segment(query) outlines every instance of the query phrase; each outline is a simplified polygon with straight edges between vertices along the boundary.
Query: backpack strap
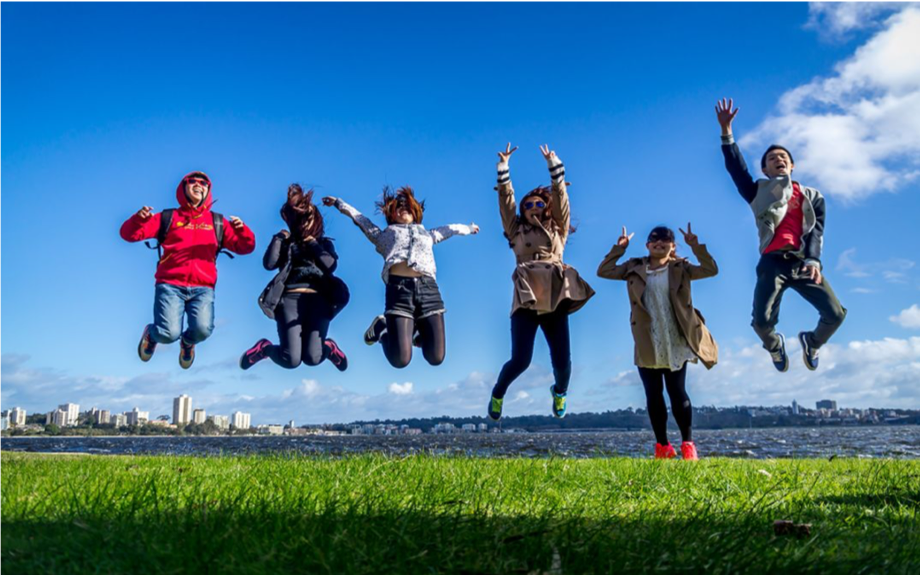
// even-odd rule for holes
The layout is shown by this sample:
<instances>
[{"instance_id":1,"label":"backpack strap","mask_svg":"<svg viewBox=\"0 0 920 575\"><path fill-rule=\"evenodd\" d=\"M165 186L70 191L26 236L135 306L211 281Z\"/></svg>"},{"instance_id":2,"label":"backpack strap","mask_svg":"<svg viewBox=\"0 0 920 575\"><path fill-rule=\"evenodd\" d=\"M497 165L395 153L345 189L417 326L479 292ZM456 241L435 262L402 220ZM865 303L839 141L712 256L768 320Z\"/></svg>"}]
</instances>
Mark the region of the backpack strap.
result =
<instances>
[{"instance_id":1,"label":"backpack strap","mask_svg":"<svg viewBox=\"0 0 920 575\"><path fill-rule=\"evenodd\" d=\"M217 239L217 250L215 258L220 256L221 252L231 258L229 259L234 259L233 254L228 251L223 249L223 245L225 226L225 219L223 215L212 211L214 231Z\"/></svg>"},{"instance_id":2,"label":"backpack strap","mask_svg":"<svg viewBox=\"0 0 920 575\"><path fill-rule=\"evenodd\" d=\"M160 223L156 238L158 243L154 246L152 246L149 241L145 241L145 245L150 249L156 249L158 252L158 258L162 260L162 245L165 241L168 232L170 227L175 209L170 208L168 209L164 209L161 213Z\"/></svg>"}]
</instances>

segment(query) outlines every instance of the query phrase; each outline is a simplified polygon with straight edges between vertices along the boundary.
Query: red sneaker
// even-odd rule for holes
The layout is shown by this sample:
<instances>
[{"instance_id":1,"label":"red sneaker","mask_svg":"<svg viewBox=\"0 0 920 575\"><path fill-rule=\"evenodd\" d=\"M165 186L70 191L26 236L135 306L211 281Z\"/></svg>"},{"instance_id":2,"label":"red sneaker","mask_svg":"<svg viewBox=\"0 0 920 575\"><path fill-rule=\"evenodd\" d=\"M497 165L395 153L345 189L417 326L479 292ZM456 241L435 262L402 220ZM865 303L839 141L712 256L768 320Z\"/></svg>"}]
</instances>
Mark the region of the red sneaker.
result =
<instances>
[{"instance_id":1,"label":"red sneaker","mask_svg":"<svg viewBox=\"0 0 920 575\"><path fill-rule=\"evenodd\" d=\"M655 450L655 459L668 459L675 458L677 454L672 444L669 443L668 445L664 446L659 443L656 443Z\"/></svg>"},{"instance_id":2,"label":"red sneaker","mask_svg":"<svg viewBox=\"0 0 920 575\"><path fill-rule=\"evenodd\" d=\"M695 461L699 460L699 459L695 445L692 441L684 441L681 446L681 451L682 459L687 460Z\"/></svg>"},{"instance_id":3,"label":"red sneaker","mask_svg":"<svg viewBox=\"0 0 920 575\"><path fill-rule=\"evenodd\" d=\"M266 357L265 350L272 345L271 344L270 340L264 338L259 340L248 350L240 357L239 364L240 368L244 370L248 369Z\"/></svg>"},{"instance_id":4,"label":"red sneaker","mask_svg":"<svg viewBox=\"0 0 920 575\"><path fill-rule=\"evenodd\" d=\"M348 366L347 356L345 354L333 339L327 338L324 343L326 348L327 358L338 370L344 372Z\"/></svg>"}]
</instances>

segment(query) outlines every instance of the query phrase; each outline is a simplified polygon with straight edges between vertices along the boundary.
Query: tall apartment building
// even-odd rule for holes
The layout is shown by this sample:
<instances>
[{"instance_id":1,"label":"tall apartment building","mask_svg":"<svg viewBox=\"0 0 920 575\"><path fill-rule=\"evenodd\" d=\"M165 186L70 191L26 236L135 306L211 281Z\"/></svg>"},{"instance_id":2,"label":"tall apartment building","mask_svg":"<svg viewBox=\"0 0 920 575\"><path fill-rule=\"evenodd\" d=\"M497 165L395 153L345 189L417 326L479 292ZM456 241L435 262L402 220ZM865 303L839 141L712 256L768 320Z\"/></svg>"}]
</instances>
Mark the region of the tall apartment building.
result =
<instances>
[{"instance_id":1,"label":"tall apartment building","mask_svg":"<svg viewBox=\"0 0 920 575\"><path fill-rule=\"evenodd\" d=\"M173 410L173 414L172 423L178 426L184 426L192 421L192 398L189 396L184 394L174 399Z\"/></svg>"},{"instance_id":2,"label":"tall apartment building","mask_svg":"<svg viewBox=\"0 0 920 575\"><path fill-rule=\"evenodd\" d=\"M123 414L113 414L110 419L110 422L117 428L123 427L127 425L127 417Z\"/></svg>"},{"instance_id":3,"label":"tall apartment building","mask_svg":"<svg viewBox=\"0 0 920 575\"><path fill-rule=\"evenodd\" d=\"M223 430L228 430L230 426L230 420L229 416L223 415L210 415L212 416L207 416L207 420L212 421L218 429Z\"/></svg>"},{"instance_id":4,"label":"tall apartment building","mask_svg":"<svg viewBox=\"0 0 920 575\"><path fill-rule=\"evenodd\" d=\"M64 424L60 426L73 426L77 425L79 417L79 404L66 403L59 406L59 410L65 412Z\"/></svg>"},{"instance_id":5,"label":"tall apartment building","mask_svg":"<svg viewBox=\"0 0 920 575\"><path fill-rule=\"evenodd\" d=\"M68 425L68 412L62 409L58 409L48 413L46 417L46 425L53 424L59 427L64 427Z\"/></svg>"},{"instance_id":6,"label":"tall apartment building","mask_svg":"<svg viewBox=\"0 0 920 575\"><path fill-rule=\"evenodd\" d=\"M232 424L235 429L249 429L251 426L251 414L247 413L239 412L235 412L232 416Z\"/></svg>"},{"instance_id":7,"label":"tall apartment building","mask_svg":"<svg viewBox=\"0 0 920 575\"><path fill-rule=\"evenodd\" d=\"M196 424L203 424L206 420L206 413L204 409L194 409L192 421Z\"/></svg>"},{"instance_id":8,"label":"tall apartment building","mask_svg":"<svg viewBox=\"0 0 920 575\"><path fill-rule=\"evenodd\" d=\"M837 402L834 400L823 400L816 402L816 409L827 409L833 411L837 411Z\"/></svg>"},{"instance_id":9,"label":"tall apartment building","mask_svg":"<svg viewBox=\"0 0 920 575\"><path fill-rule=\"evenodd\" d=\"M126 418L127 425L141 425L149 421L149 411L140 411L138 407L134 407L133 410L124 414Z\"/></svg>"},{"instance_id":10,"label":"tall apartment building","mask_svg":"<svg viewBox=\"0 0 920 575\"><path fill-rule=\"evenodd\" d=\"M26 421L26 411L19 407L14 407L9 413L9 424L12 426L20 426L25 425Z\"/></svg>"},{"instance_id":11,"label":"tall apartment building","mask_svg":"<svg viewBox=\"0 0 920 575\"><path fill-rule=\"evenodd\" d=\"M97 410L94 421L98 424L106 424L110 423L110 410Z\"/></svg>"}]
</instances>

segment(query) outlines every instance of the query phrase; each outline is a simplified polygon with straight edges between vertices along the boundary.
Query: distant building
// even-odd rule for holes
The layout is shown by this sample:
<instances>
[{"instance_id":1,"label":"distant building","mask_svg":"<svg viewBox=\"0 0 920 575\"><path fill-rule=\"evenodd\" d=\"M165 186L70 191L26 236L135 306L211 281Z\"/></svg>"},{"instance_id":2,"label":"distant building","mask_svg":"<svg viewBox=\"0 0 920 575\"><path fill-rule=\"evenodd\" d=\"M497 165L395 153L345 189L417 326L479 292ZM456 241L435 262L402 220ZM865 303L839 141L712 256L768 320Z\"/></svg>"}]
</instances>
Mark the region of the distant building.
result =
<instances>
[{"instance_id":1,"label":"distant building","mask_svg":"<svg viewBox=\"0 0 920 575\"><path fill-rule=\"evenodd\" d=\"M818 410L825 409L831 411L837 411L837 402L834 400L822 400L815 403Z\"/></svg>"},{"instance_id":2,"label":"distant building","mask_svg":"<svg viewBox=\"0 0 920 575\"><path fill-rule=\"evenodd\" d=\"M470 423L466 424L462 424L461 429L464 433L472 433L476 432L477 428L476 424Z\"/></svg>"},{"instance_id":3,"label":"distant building","mask_svg":"<svg viewBox=\"0 0 920 575\"><path fill-rule=\"evenodd\" d=\"M10 426L10 420L8 412L4 411L0 417L0 431L7 430Z\"/></svg>"},{"instance_id":4,"label":"distant building","mask_svg":"<svg viewBox=\"0 0 920 575\"><path fill-rule=\"evenodd\" d=\"M455 425L449 422L445 422L436 424L432 429L432 433L454 433L458 430Z\"/></svg>"},{"instance_id":5,"label":"distant building","mask_svg":"<svg viewBox=\"0 0 920 575\"><path fill-rule=\"evenodd\" d=\"M183 394L174 399L172 422L178 426L182 426L186 425L192 421L192 398L187 395Z\"/></svg>"},{"instance_id":6,"label":"distant building","mask_svg":"<svg viewBox=\"0 0 920 575\"><path fill-rule=\"evenodd\" d=\"M251 414L247 413L239 412L234 412L232 416L232 425L234 429L241 430L248 430L251 426Z\"/></svg>"},{"instance_id":7,"label":"distant building","mask_svg":"<svg viewBox=\"0 0 920 575\"><path fill-rule=\"evenodd\" d=\"M221 430L228 430L230 427L230 420L229 416L223 415L210 415L212 416L207 416L207 420L212 421L217 428Z\"/></svg>"},{"instance_id":8,"label":"distant building","mask_svg":"<svg viewBox=\"0 0 920 575\"><path fill-rule=\"evenodd\" d=\"M799 405L796 400L792 400L792 414L795 415L799 415L800 409L799 410Z\"/></svg>"},{"instance_id":9,"label":"distant building","mask_svg":"<svg viewBox=\"0 0 920 575\"><path fill-rule=\"evenodd\" d=\"M73 426L77 425L79 418L79 404L66 403L59 406L59 410L63 411L65 415L63 420L65 423L60 427L69 426Z\"/></svg>"},{"instance_id":10,"label":"distant building","mask_svg":"<svg viewBox=\"0 0 920 575\"><path fill-rule=\"evenodd\" d=\"M98 424L106 424L110 423L110 410L97 410L94 421Z\"/></svg>"},{"instance_id":11,"label":"distant building","mask_svg":"<svg viewBox=\"0 0 920 575\"><path fill-rule=\"evenodd\" d=\"M114 424L115 427L118 428L127 426L127 418L125 414L113 414L110 418L110 423Z\"/></svg>"},{"instance_id":12,"label":"distant building","mask_svg":"<svg viewBox=\"0 0 920 575\"><path fill-rule=\"evenodd\" d=\"M196 424L201 424L205 423L206 419L206 413L204 409L195 409L193 412L193 416L192 421Z\"/></svg>"},{"instance_id":13,"label":"distant building","mask_svg":"<svg viewBox=\"0 0 920 575\"><path fill-rule=\"evenodd\" d=\"M279 424L265 424L257 426L258 433L264 435L282 435L284 431L284 427Z\"/></svg>"},{"instance_id":14,"label":"distant building","mask_svg":"<svg viewBox=\"0 0 920 575\"><path fill-rule=\"evenodd\" d=\"M130 426L142 425L150 420L148 411L140 411L138 407L134 407L133 410L124 414L126 418L126 424Z\"/></svg>"},{"instance_id":15,"label":"distant building","mask_svg":"<svg viewBox=\"0 0 920 575\"><path fill-rule=\"evenodd\" d=\"M58 409L48 413L46 417L46 425L52 424L61 427L67 427L68 415L67 411L60 409Z\"/></svg>"},{"instance_id":16,"label":"distant building","mask_svg":"<svg viewBox=\"0 0 920 575\"><path fill-rule=\"evenodd\" d=\"M27 415L25 410L19 407L15 407L9 411L9 422L10 426L21 426L25 425Z\"/></svg>"}]
</instances>

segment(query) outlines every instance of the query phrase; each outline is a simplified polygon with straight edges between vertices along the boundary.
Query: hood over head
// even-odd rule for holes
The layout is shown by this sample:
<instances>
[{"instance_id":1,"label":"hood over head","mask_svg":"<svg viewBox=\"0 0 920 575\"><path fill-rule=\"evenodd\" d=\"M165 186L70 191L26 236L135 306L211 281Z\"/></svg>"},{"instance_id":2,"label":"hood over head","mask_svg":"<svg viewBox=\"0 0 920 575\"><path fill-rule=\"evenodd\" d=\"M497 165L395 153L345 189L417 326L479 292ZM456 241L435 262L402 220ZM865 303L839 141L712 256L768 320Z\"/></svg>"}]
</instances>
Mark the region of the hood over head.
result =
<instances>
[{"instance_id":1,"label":"hood over head","mask_svg":"<svg viewBox=\"0 0 920 575\"><path fill-rule=\"evenodd\" d=\"M177 202L181 208L196 210L210 210L213 203L213 185L209 177L204 172L198 171L194 171L185 175L177 187L176 194ZM193 177L202 178L208 182L208 192L203 201L197 208L191 206L189 199L186 194L186 182Z\"/></svg>"}]
</instances>

